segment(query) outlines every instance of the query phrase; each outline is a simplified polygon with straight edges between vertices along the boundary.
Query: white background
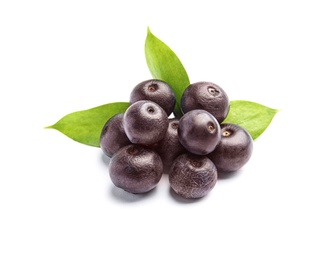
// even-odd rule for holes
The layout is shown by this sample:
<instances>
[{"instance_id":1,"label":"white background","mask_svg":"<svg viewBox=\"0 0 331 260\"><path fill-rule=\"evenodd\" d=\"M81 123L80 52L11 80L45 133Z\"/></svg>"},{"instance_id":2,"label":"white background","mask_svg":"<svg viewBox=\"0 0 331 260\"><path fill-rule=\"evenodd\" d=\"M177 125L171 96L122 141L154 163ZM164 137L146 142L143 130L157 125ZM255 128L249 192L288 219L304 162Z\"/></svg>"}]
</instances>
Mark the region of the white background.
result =
<instances>
[{"instance_id":1,"label":"white background","mask_svg":"<svg viewBox=\"0 0 331 260\"><path fill-rule=\"evenodd\" d=\"M0 111L1 115L0 206L0 259L241 259L331 259L331 206L330 133L329 127L330 113L331 59L331 9L328 1L256 1L124 1L8 1L0 2ZM113 186L108 175L107 162L98 148L86 146L73 141L57 131L43 129L68 113L116 101L128 101L131 88L141 81L151 78L144 56L144 43L148 27L158 37L170 46L182 61L192 82L203 80L216 82L226 90L231 100L242 99L258 102L273 108L281 109L263 135L254 142L254 153L249 163L231 178L218 181L217 185L207 197L191 203L180 200L170 190L166 175L155 190L145 195L131 195Z\"/></svg>"}]
</instances>

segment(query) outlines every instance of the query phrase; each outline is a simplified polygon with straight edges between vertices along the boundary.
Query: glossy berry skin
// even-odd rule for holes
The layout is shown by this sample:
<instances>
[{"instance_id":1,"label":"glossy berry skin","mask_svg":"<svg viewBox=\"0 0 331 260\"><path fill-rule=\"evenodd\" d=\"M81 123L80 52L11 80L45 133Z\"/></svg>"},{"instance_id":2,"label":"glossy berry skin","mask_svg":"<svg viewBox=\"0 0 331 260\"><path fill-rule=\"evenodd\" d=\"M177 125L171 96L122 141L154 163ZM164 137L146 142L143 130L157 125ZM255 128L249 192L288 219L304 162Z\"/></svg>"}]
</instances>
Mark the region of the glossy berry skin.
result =
<instances>
[{"instance_id":1,"label":"glossy berry skin","mask_svg":"<svg viewBox=\"0 0 331 260\"><path fill-rule=\"evenodd\" d=\"M132 104L140 100L149 100L154 102L161 106L164 109L168 116L173 112L175 106L176 98L173 90L170 85L163 81L155 79L150 79L152 80L147 80L142 82L135 86L131 92L130 97L130 103Z\"/></svg>"},{"instance_id":2,"label":"glossy berry skin","mask_svg":"<svg viewBox=\"0 0 331 260\"><path fill-rule=\"evenodd\" d=\"M179 121L178 134L179 140L184 147L190 152L199 155L205 155L212 152L220 141L221 137L221 131L220 126L216 119L209 112L199 109L195 109L197 110L192 110L183 115Z\"/></svg>"},{"instance_id":3,"label":"glossy berry skin","mask_svg":"<svg viewBox=\"0 0 331 260\"><path fill-rule=\"evenodd\" d=\"M184 114L194 109L202 109L207 111L213 115L217 120L220 123L225 119L229 111L229 107L230 103L229 99L225 91L219 86L214 83L210 82L195 82L197 83L190 84L185 90L182 96L181 101L181 107Z\"/></svg>"},{"instance_id":4,"label":"glossy berry skin","mask_svg":"<svg viewBox=\"0 0 331 260\"><path fill-rule=\"evenodd\" d=\"M221 124L221 128L222 136L221 141L212 153L207 156L214 162L214 163L219 173L225 172L223 173L232 172L238 170L246 164L249 160L252 154L253 148L253 141L251 135L243 128L235 124Z\"/></svg>"},{"instance_id":5,"label":"glossy berry skin","mask_svg":"<svg viewBox=\"0 0 331 260\"><path fill-rule=\"evenodd\" d=\"M132 144L122 148L114 154L109 165L109 175L114 185L130 193L144 193L149 191L156 187L162 176L163 170L162 160L158 154L153 150L143 146L134 144Z\"/></svg>"},{"instance_id":6,"label":"glossy berry skin","mask_svg":"<svg viewBox=\"0 0 331 260\"><path fill-rule=\"evenodd\" d=\"M112 157L114 153L118 151L120 148L125 146L131 143L127 136L126 136L123 125L123 119L124 113L120 113L115 115L108 120L105 124L101 132L100 139L100 147L104 154L108 156L108 157Z\"/></svg>"},{"instance_id":7,"label":"glossy berry skin","mask_svg":"<svg viewBox=\"0 0 331 260\"><path fill-rule=\"evenodd\" d=\"M154 102L146 100L142 100L134 103L125 111L123 120L123 124L125 132L129 140L133 143L146 145L150 145L155 143L161 140L165 136L169 122L168 121L168 117L166 113L159 105Z\"/></svg>"},{"instance_id":8,"label":"glossy berry skin","mask_svg":"<svg viewBox=\"0 0 331 260\"><path fill-rule=\"evenodd\" d=\"M216 184L217 180L217 170L214 164L208 157L204 156L200 156L187 153L181 155L177 157L172 166L169 173L169 180L171 188L179 195L187 199L194 199L201 198L205 196L213 189Z\"/></svg>"},{"instance_id":9,"label":"glossy berry skin","mask_svg":"<svg viewBox=\"0 0 331 260\"><path fill-rule=\"evenodd\" d=\"M164 138L159 142L155 145L155 149L162 159L164 168L164 172L168 172L173 162L179 155L184 153L187 152L186 150L179 141L178 137L178 133L179 119L175 118L171 118L170 120L169 118L169 125L166 133Z\"/></svg>"}]
</instances>

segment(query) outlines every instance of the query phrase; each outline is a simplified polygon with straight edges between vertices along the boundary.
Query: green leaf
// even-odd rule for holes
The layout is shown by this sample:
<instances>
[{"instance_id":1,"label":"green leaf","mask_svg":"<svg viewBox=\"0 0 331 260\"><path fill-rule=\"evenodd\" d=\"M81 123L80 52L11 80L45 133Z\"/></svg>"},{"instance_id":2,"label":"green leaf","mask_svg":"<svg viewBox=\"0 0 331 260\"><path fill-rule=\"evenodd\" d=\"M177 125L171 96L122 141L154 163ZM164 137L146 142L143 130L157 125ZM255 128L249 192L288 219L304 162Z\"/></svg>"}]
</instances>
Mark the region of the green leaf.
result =
<instances>
[{"instance_id":1,"label":"green leaf","mask_svg":"<svg viewBox=\"0 0 331 260\"><path fill-rule=\"evenodd\" d=\"M182 115L182 112L180 108L180 99L183 93L186 88L190 83L189 78L185 69L181 62L175 53L163 42L155 36L152 33L148 27L148 31L145 43L145 55L147 64L153 78L162 80L168 83L173 89L175 93L176 97L175 115L178 116Z\"/></svg>"},{"instance_id":2,"label":"green leaf","mask_svg":"<svg viewBox=\"0 0 331 260\"><path fill-rule=\"evenodd\" d=\"M239 125L247 130L251 135L254 140L260 136L264 132L271 122L275 115L279 110L271 108L254 102L242 100L235 100L230 102L230 109L229 113L227 117L222 123L231 123Z\"/></svg>"},{"instance_id":3,"label":"green leaf","mask_svg":"<svg viewBox=\"0 0 331 260\"><path fill-rule=\"evenodd\" d=\"M67 115L60 119L59 121L52 125L45 128L55 129L61 132L70 138L80 143L92 146L99 147L100 145L99 141L101 132L104 125L107 121L110 118L114 115L120 113L125 112L128 107L129 107L129 103L125 102L115 102L95 107L90 109L74 112Z\"/></svg>"}]
</instances>

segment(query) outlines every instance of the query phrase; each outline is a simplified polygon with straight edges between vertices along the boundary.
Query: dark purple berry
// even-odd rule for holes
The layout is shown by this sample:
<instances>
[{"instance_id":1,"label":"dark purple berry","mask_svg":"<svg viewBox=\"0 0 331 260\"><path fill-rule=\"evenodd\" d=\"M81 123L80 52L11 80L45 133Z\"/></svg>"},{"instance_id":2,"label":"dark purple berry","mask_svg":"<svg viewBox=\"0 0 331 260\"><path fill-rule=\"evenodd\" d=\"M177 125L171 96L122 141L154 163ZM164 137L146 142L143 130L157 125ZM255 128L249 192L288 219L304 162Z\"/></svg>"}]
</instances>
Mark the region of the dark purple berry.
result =
<instances>
[{"instance_id":1,"label":"dark purple berry","mask_svg":"<svg viewBox=\"0 0 331 260\"><path fill-rule=\"evenodd\" d=\"M110 157L122 147L123 147L131 143L127 136L126 136L123 125L123 119L124 113L120 113L120 114L115 115L108 120L105 124L101 132L100 139L100 147L104 153L105 154L109 157Z\"/></svg>"},{"instance_id":2,"label":"dark purple berry","mask_svg":"<svg viewBox=\"0 0 331 260\"><path fill-rule=\"evenodd\" d=\"M162 177L163 169L162 161L159 155L153 150L143 146L134 144L132 144L122 148L114 154L110 162L109 169L109 175L114 185L130 193L144 193L149 191L156 187Z\"/></svg>"},{"instance_id":3,"label":"dark purple berry","mask_svg":"<svg viewBox=\"0 0 331 260\"><path fill-rule=\"evenodd\" d=\"M183 154L177 157L172 166L169 173L169 180L171 188L179 195L185 198L190 199L194 199L203 197L209 193L213 189L216 184L217 180L217 170L214 164L209 158L205 156L201 156L190 154Z\"/></svg>"},{"instance_id":4,"label":"dark purple berry","mask_svg":"<svg viewBox=\"0 0 331 260\"><path fill-rule=\"evenodd\" d=\"M169 125L166 133L164 138L159 142L156 144L155 149L161 157L163 162L164 170L164 172L168 172L174 160L181 154L187 152L186 150L179 141L178 136L178 131L179 119L175 118L171 118L170 120L169 118Z\"/></svg>"},{"instance_id":5,"label":"dark purple berry","mask_svg":"<svg viewBox=\"0 0 331 260\"><path fill-rule=\"evenodd\" d=\"M223 89L219 86L211 82L198 82L189 85L185 90L182 96L181 101L181 107L183 112L186 113L189 111L196 109L202 109L207 111L213 115L217 120L220 124L226 117L229 111L229 99L227 95Z\"/></svg>"},{"instance_id":6,"label":"dark purple berry","mask_svg":"<svg viewBox=\"0 0 331 260\"><path fill-rule=\"evenodd\" d=\"M141 144L146 145L150 145L155 143L159 141L165 136L169 122L168 121L168 117L166 113L159 105L154 102L146 100L142 100L136 102L129 106L129 107L124 114L123 123L124 129L127 136L129 140L133 143Z\"/></svg>"},{"instance_id":7,"label":"dark purple berry","mask_svg":"<svg viewBox=\"0 0 331 260\"><path fill-rule=\"evenodd\" d=\"M249 160L252 154L253 148L253 141L251 135L243 128L235 124L221 124L221 128L222 136L221 141L212 153L207 156L214 162L214 163L220 173L224 172L224 173L236 171L245 165Z\"/></svg>"},{"instance_id":8,"label":"dark purple berry","mask_svg":"<svg viewBox=\"0 0 331 260\"><path fill-rule=\"evenodd\" d=\"M132 104L140 100L149 100L154 102L161 106L164 109L168 116L173 112L175 105L176 100L174 92L170 85L163 81L155 79L150 79L152 80L147 80L140 83L134 87L130 95L130 103Z\"/></svg>"},{"instance_id":9,"label":"dark purple berry","mask_svg":"<svg viewBox=\"0 0 331 260\"><path fill-rule=\"evenodd\" d=\"M196 110L192 110L183 115L179 121L178 134L179 140L181 143L189 152L200 155L205 155L213 151L217 145L220 141L221 137L221 131L220 126L215 117L205 110L198 109Z\"/></svg>"}]
</instances>

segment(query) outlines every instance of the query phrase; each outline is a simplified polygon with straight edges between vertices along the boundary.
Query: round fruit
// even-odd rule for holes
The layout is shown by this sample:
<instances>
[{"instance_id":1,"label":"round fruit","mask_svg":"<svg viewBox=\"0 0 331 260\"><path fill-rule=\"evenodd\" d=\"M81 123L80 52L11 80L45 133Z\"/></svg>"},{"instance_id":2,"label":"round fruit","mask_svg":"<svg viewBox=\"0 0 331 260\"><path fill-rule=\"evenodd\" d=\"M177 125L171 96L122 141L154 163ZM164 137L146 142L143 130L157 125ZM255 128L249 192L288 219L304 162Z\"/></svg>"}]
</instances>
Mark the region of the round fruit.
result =
<instances>
[{"instance_id":1,"label":"round fruit","mask_svg":"<svg viewBox=\"0 0 331 260\"><path fill-rule=\"evenodd\" d=\"M123 125L123 119L124 113L120 113L115 115L108 120L105 124L101 132L100 139L100 147L104 153L105 154L109 157L110 157L122 147L123 147L131 143L127 136L126 136Z\"/></svg>"},{"instance_id":2,"label":"round fruit","mask_svg":"<svg viewBox=\"0 0 331 260\"><path fill-rule=\"evenodd\" d=\"M217 145L220 141L221 137L221 130L219 124L213 115L206 111L199 109L195 109L197 110L192 110L183 115L179 121L178 134L178 138L181 143L189 152L200 155L205 155L213 151Z\"/></svg>"},{"instance_id":3,"label":"round fruit","mask_svg":"<svg viewBox=\"0 0 331 260\"><path fill-rule=\"evenodd\" d=\"M161 80L153 79L151 80L147 80L142 82L135 86L131 92L130 97L130 103L132 104L140 100L150 100L158 104L164 109L168 116L173 112L175 106L176 98L173 89L165 82Z\"/></svg>"},{"instance_id":4,"label":"round fruit","mask_svg":"<svg viewBox=\"0 0 331 260\"><path fill-rule=\"evenodd\" d=\"M243 128L235 124L221 124L221 128L222 136L221 141L212 153L207 156L214 162L214 163L219 172L230 172L238 170L248 162L252 154L253 148L253 141L251 135Z\"/></svg>"},{"instance_id":5,"label":"round fruit","mask_svg":"<svg viewBox=\"0 0 331 260\"><path fill-rule=\"evenodd\" d=\"M171 188L179 195L185 198L190 199L194 199L203 197L209 193L213 189L216 184L217 180L217 170L214 164L208 157L204 156L199 156L191 154L186 153L181 155L177 157L173 164L169 173L169 180Z\"/></svg>"},{"instance_id":6,"label":"round fruit","mask_svg":"<svg viewBox=\"0 0 331 260\"><path fill-rule=\"evenodd\" d=\"M164 138L159 142L156 144L155 149L162 159L164 168L164 172L168 172L173 162L179 155L184 153L187 152L186 150L179 141L178 136L178 131L179 119L175 118L171 118L170 120L169 118L169 125L167 131Z\"/></svg>"},{"instance_id":7,"label":"round fruit","mask_svg":"<svg viewBox=\"0 0 331 260\"><path fill-rule=\"evenodd\" d=\"M190 84L185 90L182 96L181 101L181 107L183 112L186 113L189 111L196 109L202 109L207 111L213 115L217 120L217 121L222 122L226 117L229 111L229 106L230 102L228 97L224 90L219 86L211 82L195 82L197 83Z\"/></svg>"},{"instance_id":8,"label":"round fruit","mask_svg":"<svg viewBox=\"0 0 331 260\"><path fill-rule=\"evenodd\" d=\"M109 175L114 185L130 193L144 193L149 191L156 187L162 176L163 170L162 160L158 154L153 150L140 145L132 144L121 148L118 152L115 153L110 162L109 169Z\"/></svg>"},{"instance_id":9,"label":"round fruit","mask_svg":"<svg viewBox=\"0 0 331 260\"><path fill-rule=\"evenodd\" d=\"M124 114L123 123L124 129L127 136L129 140L133 143L148 145L153 144L161 140L165 136L169 122L168 121L168 117L166 113L159 105L152 101L145 100L141 100L131 104Z\"/></svg>"}]
</instances>

